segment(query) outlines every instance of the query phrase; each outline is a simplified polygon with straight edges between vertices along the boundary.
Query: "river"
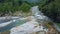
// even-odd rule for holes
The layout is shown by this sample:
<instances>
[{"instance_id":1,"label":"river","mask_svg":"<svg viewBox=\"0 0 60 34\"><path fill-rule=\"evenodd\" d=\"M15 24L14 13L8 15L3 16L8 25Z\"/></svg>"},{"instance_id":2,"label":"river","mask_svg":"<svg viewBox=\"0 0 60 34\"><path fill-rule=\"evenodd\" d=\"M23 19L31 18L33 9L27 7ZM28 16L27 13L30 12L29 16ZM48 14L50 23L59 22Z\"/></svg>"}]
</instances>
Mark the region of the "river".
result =
<instances>
[{"instance_id":1,"label":"river","mask_svg":"<svg viewBox=\"0 0 60 34\"><path fill-rule=\"evenodd\" d=\"M25 23L28 21L22 20L23 18L21 18L20 17L16 19L14 18L14 19L13 18L12 19L5 19L5 18L3 18L2 19L0 18L0 25L1 25L0 27L0 32L4 32L4 31L10 30L12 28L21 25ZM39 11L39 9L37 8L38 6L35 6L30 9L32 10L33 13L35 15L33 17L36 18L37 22L41 23L42 26L46 20L47 21L47 20L50 21L48 20L48 17L43 15L43 13L41 11ZM57 24L53 23L56 29L59 31L60 31L60 28L57 26ZM43 31L43 26L40 27L42 28ZM2 25L1 24L2 24Z\"/></svg>"},{"instance_id":2,"label":"river","mask_svg":"<svg viewBox=\"0 0 60 34\"><path fill-rule=\"evenodd\" d=\"M0 19L0 32L6 31L11 29L11 28L22 24L26 22L24 20L20 20L20 19L14 17L13 19L3 19L6 17Z\"/></svg>"}]
</instances>

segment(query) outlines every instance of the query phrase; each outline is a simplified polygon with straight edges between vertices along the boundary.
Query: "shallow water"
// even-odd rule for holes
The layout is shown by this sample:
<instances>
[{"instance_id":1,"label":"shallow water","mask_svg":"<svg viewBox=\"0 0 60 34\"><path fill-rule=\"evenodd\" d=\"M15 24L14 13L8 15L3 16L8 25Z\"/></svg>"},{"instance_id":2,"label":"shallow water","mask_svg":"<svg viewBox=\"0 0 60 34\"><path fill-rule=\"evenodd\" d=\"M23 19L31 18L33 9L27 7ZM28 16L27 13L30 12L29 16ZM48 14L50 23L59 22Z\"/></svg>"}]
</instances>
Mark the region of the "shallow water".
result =
<instances>
[{"instance_id":1,"label":"shallow water","mask_svg":"<svg viewBox=\"0 0 60 34\"><path fill-rule=\"evenodd\" d=\"M1 21L0 19L0 24L3 23L8 22L13 19L3 19Z\"/></svg>"},{"instance_id":2,"label":"shallow water","mask_svg":"<svg viewBox=\"0 0 60 34\"><path fill-rule=\"evenodd\" d=\"M8 25L4 27L2 27L0 28L0 32L6 31L9 30L14 27L22 24L26 22L22 20L18 20L14 22L13 22Z\"/></svg>"}]
</instances>

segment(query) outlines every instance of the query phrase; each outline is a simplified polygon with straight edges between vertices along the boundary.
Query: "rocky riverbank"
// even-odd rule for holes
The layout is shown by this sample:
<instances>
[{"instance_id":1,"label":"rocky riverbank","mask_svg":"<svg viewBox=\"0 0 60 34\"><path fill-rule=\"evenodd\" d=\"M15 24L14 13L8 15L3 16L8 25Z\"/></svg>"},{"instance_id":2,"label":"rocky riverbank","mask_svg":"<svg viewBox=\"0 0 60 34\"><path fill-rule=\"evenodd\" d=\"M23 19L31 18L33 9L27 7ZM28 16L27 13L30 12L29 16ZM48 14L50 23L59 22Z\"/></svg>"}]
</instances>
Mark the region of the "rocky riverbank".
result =
<instances>
[{"instance_id":1,"label":"rocky riverbank","mask_svg":"<svg viewBox=\"0 0 60 34\"><path fill-rule=\"evenodd\" d=\"M55 28L54 29L54 25L53 27L50 23L49 25L49 22L45 23L46 24L41 25L41 23L38 23L34 17L32 17L34 18L28 17L31 18L31 21L29 21L19 26L15 27L10 30L10 34L58 34Z\"/></svg>"},{"instance_id":2,"label":"rocky riverbank","mask_svg":"<svg viewBox=\"0 0 60 34\"><path fill-rule=\"evenodd\" d=\"M0 33L3 34L58 34L57 30L54 28L53 23L48 22L44 22L44 24L42 26L41 23L36 21L36 18L32 17L34 16L30 16L25 18L20 18L23 20L27 20L27 22L23 24L12 28L11 30Z\"/></svg>"}]
</instances>

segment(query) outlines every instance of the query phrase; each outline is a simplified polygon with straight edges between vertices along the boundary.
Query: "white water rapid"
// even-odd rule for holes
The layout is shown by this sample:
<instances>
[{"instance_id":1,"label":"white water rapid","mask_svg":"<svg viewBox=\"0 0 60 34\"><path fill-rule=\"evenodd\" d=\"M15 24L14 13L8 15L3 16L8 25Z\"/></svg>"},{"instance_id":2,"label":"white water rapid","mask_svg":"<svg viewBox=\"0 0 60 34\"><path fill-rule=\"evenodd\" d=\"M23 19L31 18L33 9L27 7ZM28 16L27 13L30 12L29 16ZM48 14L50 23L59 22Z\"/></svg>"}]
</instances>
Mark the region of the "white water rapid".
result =
<instances>
[{"instance_id":1,"label":"white water rapid","mask_svg":"<svg viewBox=\"0 0 60 34\"><path fill-rule=\"evenodd\" d=\"M48 29L44 28L43 25L40 25L42 24L45 19L46 21L46 16L45 16L39 11L38 6L35 6L31 8L31 9L34 14L34 16L30 16L27 18L31 20L19 26L15 27L14 27L10 30L10 34L46 34L44 33L48 32ZM38 22L38 20L39 20L39 21ZM40 22L41 22L42 23L40 23ZM39 33L37 33L37 32L38 32Z\"/></svg>"}]
</instances>

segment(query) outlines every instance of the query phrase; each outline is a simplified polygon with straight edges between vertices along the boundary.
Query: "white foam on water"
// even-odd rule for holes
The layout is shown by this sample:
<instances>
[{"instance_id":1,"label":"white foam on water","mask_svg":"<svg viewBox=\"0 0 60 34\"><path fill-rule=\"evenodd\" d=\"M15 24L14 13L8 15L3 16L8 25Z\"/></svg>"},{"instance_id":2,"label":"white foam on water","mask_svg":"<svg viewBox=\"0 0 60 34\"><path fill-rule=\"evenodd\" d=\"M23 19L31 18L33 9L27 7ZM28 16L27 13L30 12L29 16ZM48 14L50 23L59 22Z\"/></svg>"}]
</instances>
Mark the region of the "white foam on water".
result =
<instances>
[{"instance_id":1,"label":"white foam on water","mask_svg":"<svg viewBox=\"0 0 60 34\"><path fill-rule=\"evenodd\" d=\"M10 31L11 33L9 34L30 34L34 32L38 32L39 31L44 30L43 27L44 26L38 26L37 27L38 23L34 21L30 21L30 22L25 23L17 27L12 28ZM37 26L36 28L34 27ZM36 26L36 24L37 24L37 25ZM45 30L46 30L46 29L45 28Z\"/></svg>"},{"instance_id":2,"label":"white foam on water","mask_svg":"<svg viewBox=\"0 0 60 34\"><path fill-rule=\"evenodd\" d=\"M43 19L43 21L46 17L46 15L45 17L41 11L40 12L38 6L35 6L31 8L31 9L34 14L34 16L38 19Z\"/></svg>"},{"instance_id":3,"label":"white foam on water","mask_svg":"<svg viewBox=\"0 0 60 34\"><path fill-rule=\"evenodd\" d=\"M11 20L11 21L3 23L0 24L0 28L3 27L4 27L12 23L13 22L17 21L15 20Z\"/></svg>"},{"instance_id":4,"label":"white foam on water","mask_svg":"<svg viewBox=\"0 0 60 34\"><path fill-rule=\"evenodd\" d=\"M17 27L14 27L10 30L10 34L31 34L31 33L35 33L39 31L45 31L46 32L49 30L45 28L42 25L41 26L39 26L39 23L36 21L36 18L41 20L42 19L42 21L47 17L43 15L41 12L39 11L38 6L34 6L34 7L32 7L31 9L34 14L34 16L33 16L34 18L31 17L28 17L28 18L32 18L31 21L27 22ZM41 32L41 34L44 34ZM37 27L35 27L36 25ZM37 17L35 18L35 17ZM25 19L25 18L24 18Z\"/></svg>"}]
</instances>

